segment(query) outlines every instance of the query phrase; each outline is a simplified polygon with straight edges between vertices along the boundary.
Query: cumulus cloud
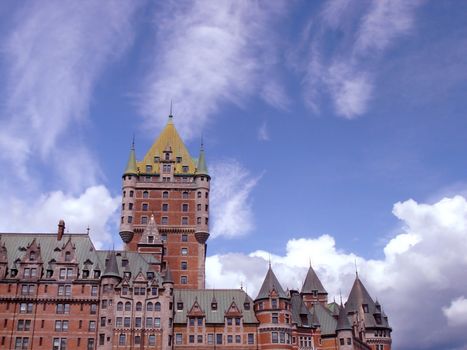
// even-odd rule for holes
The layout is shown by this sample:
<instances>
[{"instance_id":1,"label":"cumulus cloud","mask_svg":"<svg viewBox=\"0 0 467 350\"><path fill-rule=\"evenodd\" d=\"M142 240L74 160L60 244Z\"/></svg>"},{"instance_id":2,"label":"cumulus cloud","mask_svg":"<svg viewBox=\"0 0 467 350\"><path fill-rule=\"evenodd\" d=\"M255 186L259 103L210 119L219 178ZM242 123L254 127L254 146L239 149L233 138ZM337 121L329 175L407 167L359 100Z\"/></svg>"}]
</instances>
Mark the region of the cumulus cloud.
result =
<instances>
[{"instance_id":1,"label":"cumulus cloud","mask_svg":"<svg viewBox=\"0 0 467 350\"><path fill-rule=\"evenodd\" d=\"M243 1L198 1L194 2L165 2L157 11L155 23L157 49L154 53L152 69L143 87L144 94L141 99L141 109L149 125L158 126L165 122L169 101L174 100L174 113L177 117L180 132L187 138L199 135L200 130L224 102L242 105L245 99L258 91L260 96L268 103L276 107L283 108L288 104L285 91L271 78L274 74L273 67L277 64L274 32L273 27L286 12L285 1L269 3Z\"/></svg>"},{"instance_id":2,"label":"cumulus cloud","mask_svg":"<svg viewBox=\"0 0 467 350\"><path fill-rule=\"evenodd\" d=\"M68 154L70 160L78 153L80 158L93 164L82 179L89 186L96 177L97 164L86 150L78 151L85 146L78 139L80 126L87 117L92 93L97 79L108 62L118 58L131 41L132 35L131 18L137 7L134 2L123 3L116 1L101 2L85 1L61 1L58 7L55 1L27 1L13 11L9 32L3 37L2 50L5 60L5 76L6 93L0 126L0 144L3 150L1 157L18 169L18 174L28 174L28 162L40 160L48 164L56 157L48 157L61 147L56 147L59 141L67 145L72 139L76 144ZM71 126L75 127L73 132L69 131ZM56 167L62 164L52 162ZM73 174L79 174L84 172L77 171ZM61 172L55 172L60 176Z\"/></svg>"},{"instance_id":3,"label":"cumulus cloud","mask_svg":"<svg viewBox=\"0 0 467 350\"><path fill-rule=\"evenodd\" d=\"M94 243L99 248L110 243L112 239L111 233L115 228L118 220L116 211L121 200L118 196L113 197L105 186L93 186L88 188L79 196L70 195L60 191L56 191L44 194L34 200L24 200L17 197L5 198L0 202L0 210L2 214L0 218L0 231L9 232L56 232L58 221L64 218L66 225L67 231L71 233L85 233L88 226Z\"/></svg>"},{"instance_id":4,"label":"cumulus cloud","mask_svg":"<svg viewBox=\"0 0 467 350\"><path fill-rule=\"evenodd\" d=\"M333 102L337 115L350 119L360 116L366 113L375 88L375 69L380 63L381 55L392 46L402 37L407 35L414 29L416 10L424 1L386 0L353 4L349 7L349 1L340 1L330 0L324 4L318 18L309 21L305 29L301 46L305 50L296 49L294 66L301 66L306 73L303 80L305 102L317 113L317 107L324 94L328 94ZM331 51L327 45L330 39L336 43ZM299 62L305 56L308 63ZM336 33L339 37L336 42Z\"/></svg>"},{"instance_id":5,"label":"cumulus cloud","mask_svg":"<svg viewBox=\"0 0 467 350\"><path fill-rule=\"evenodd\" d=\"M463 326L467 325L467 299L463 296L455 299L451 301L450 305L442 308L444 314L447 319L449 324L453 326Z\"/></svg>"},{"instance_id":6,"label":"cumulus cloud","mask_svg":"<svg viewBox=\"0 0 467 350\"><path fill-rule=\"evenodd\" d=\"M210 197L211 203L211 217L212 219L211 232L212 237L224 236L225 237L235 237L243 235L251 231L254 227L254 222L251 198L251 193L259 180L259 177L254 177L238 162L234 160L225 160L214 164L209 168L213 178Z\"/></svg>"},{"instance_id":7,"label":"cumulus cloud","mask_svg":"<svg viewBox=\"0 0 467 350\"><path fill-rule=\"evenodd\" d=\"M467 267L467 200L461 196L448 197L431 204L421 203L411 200L394 204L393 214L401 221L400 232L385 245L383 259L368 259L339 249L333 237L329 235L322 235L316 238L306 237L288 240L285 255L274 255L262 250L244 254L232 253L207 257L207 285L238 287L242 281L254 298L263 280L270 258L274 269L284 287L300 288L306 273L310 257L314 267L331 296L337 296L340 288L347 296L355 275L355 260L359 269L359 274L374 298L378 298L388 315L394 331L393 335L394 347L404 349L433 349L438 348L449 349L462 348L467 342L466 333L459 330L467 323L467 302L464 296L467 289L465 274ZM418 320L435 320L436 327L427 332L426 323Z\"/></svg>"}]
</instances>

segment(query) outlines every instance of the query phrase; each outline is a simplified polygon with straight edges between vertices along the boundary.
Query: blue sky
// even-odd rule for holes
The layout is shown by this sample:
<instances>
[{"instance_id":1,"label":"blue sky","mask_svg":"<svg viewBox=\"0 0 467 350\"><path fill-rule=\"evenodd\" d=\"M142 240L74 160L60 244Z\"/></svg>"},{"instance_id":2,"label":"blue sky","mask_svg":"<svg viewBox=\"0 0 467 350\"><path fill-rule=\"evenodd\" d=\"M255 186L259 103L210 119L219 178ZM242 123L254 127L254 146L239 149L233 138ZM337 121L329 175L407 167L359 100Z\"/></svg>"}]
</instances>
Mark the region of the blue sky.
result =
<instances>
[{"instance_id":1,"label":"blue sky","mask_svg":"<svg viewBox=\"0 0 467 350\"><path fill-rule=\"evenodd\" d=\"M354 260L370 292L381 301L391 319L396 347L402 349L466 349L467 285L465 281L467 238L466 168L467 130L467 3L458 1L288 1L264 2L222 1L140 2L5 1L0 3L0 133L2 180L0 231L53 232L59 219L64 217L70 232L84 232L88 224L97 246L119 245L117 223L121 179L133 133L136 137L137 156L141 159L165 123L173 99L175 124L195 157L203 136L213 183L211 210L212 223L207 262L208 286L238 287L242 282L253 295L265 273L269 256L284 286L299 288L310 259L332 297L349 291L354 275ZM427 336L423 325L413 319L426 319L438 329ZM413 343L413 336L424 339Z\"/></svg>"}]
</instances>

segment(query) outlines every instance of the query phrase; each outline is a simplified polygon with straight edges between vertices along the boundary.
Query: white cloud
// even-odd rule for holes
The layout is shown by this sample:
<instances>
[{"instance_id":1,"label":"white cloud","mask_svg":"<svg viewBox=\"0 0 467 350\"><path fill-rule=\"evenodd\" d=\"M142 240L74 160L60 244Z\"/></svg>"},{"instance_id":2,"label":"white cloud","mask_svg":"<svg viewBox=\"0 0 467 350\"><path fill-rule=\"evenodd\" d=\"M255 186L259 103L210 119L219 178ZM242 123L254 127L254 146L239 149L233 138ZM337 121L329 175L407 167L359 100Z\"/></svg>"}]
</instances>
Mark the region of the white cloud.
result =
<instances>
[{"instance_id":1,"label":"white cloud","mask_svg":"<svg viewBox=\"0 0 467 350\"><path fill-rule=\"evenodd\" d=\"M269 141L270 139L268 128L266 122L263 122L259 128L258 131L258 139L261 141Z\"/></svg>"},{"instance_id":2,"label":"white cloud","mask_svg":"<svg viewBox=\"0 0 467 350\"><path fill-rule=\"evenodd\" d=\"M152 71L144 84L141 108L150 126L160 126L165 122L170 100L174 100L174 111L181 134L186 138L197 136L203 127L217 110L222 103L227 102L242 105L245 98L259 91L261 96L269 103L282 109L287 102L284 91L279 85L271 83L273 72L271 68L276 64L275 56L273 24L286 13L285 2L276 2L265 5L259 2L241 1L197 1L195 2L167 2L164 7L159 8L155 19L157 50L154 55Z\"/></svg>"},{"instance_id":3,"label":"white cloud","mask_svg":"<svg viewBox=\"0 0 467 350\"><path fill-rule=\"evenodd\" d=\"M63 146L74 140L75 145L68 153L68 158L73 160L78 148L84 148L78 136L83 122L87 117L94 86L98 77L108 63L118 57L130 43L132 37L131 18L137 6L134 2L123 3L116 1L99 2L85 1L61 1L59 5L53 1L29 1L12 14L11 30L3 39L2 52L5 58L6 86L5 106L1 113L3 117L1 122L0 143L4 151L1 155L9 164L13 164L20 174L27 175L30 161L40 161L61 171L52 172L59 177L63 172L63 163L51 161L58 149L63 154ZM78 173L85 175L78 181L88 185L95 182L97 165L87 151L83 149L78 156L87 163L93 163L93 167L88 167L86 172L82 172L79 164L74 169L74 181ZM67 163L69 173L72 164ZM62 179L66 180L67 172ZM71 133L71 126L75 127Z\"/></svg>"},{"instance_id":4,"label":"white cloud","mask_svg":"<svg viewBox=\"0 0 467 350\"><path fill-rule=\"evenodd\" d=\"M447 319L449 324L455 327L459 326L463 326L467 325L467 300L463 295L451 301L450 306L442 308L444 314Z\"/></svg>"},{"instance_id":5,"label":"white cloud","mask_svg":"<svg viewBox=\"0 0 467 350\"><path fill-rule=\"evenodd\" d=\"M3 197L0 203L0 210L2 214L0 218L0 231L11 232L56 232L58 221L64 218L66 225L67 231L73 233L84 233L89 225L91 238L98 248L112 241L111 233L115 228L117 220L116 211L121 201L120 196L113 197L104 186L94 186L88 188L78 196L71 195L58 191L43 194L35 200L23 200L18 197Z\"/></svg>"},{"instance_id":6,"label":"white cloud","mask_svg":"<svg viewBox=\"0 0 467 350\"><path fill-rule=\"evenodd\" d=\"M212 237L224 236L225 237L234 237L243 235L251 231L254 227L254 221L251 200L251 193L258 181L260 177L253 177L241 164L234 160L226 160L215 164L209 168L213 178L210 197L211 203L211 217L212 219L211 232Z\"/></svg>"},{"instance_id":7,"label":"white cloud","mask_svg":"<svg viewBox=\"0 0 467 350\"><path fill-rule=\"evenodd\" d=\"M237 254L215 255L207 258L207 284L226 287L238 287L241 281L245 282L250 294L255 297L266 272L269 256L275 271L284 287L299 288L303 282L310 257L314 267L331 296L337 296L340 288L347 296L355 275L354 261L357 261L360 276L374 298L378 298L389 317L390 322L394 330L393 337L394 348L411 349L460 348L467 343L467 335L460 330L467 321L467 302L464 297L467 286L465 275L467 267L467 201L462 195L444 199L432 204L423 204L410 200L394 204L393 214L403 223L398 234L384 246L384 257L380 259L369 259L338 249L334 238L328 235L322 235L316 238L302 238L288 240L285 255L276 255L263 251L257 251L246 254ZM418 320L432 320L437 330L427 332L426 323Z\"/></svg>"},{"instance_id":8,"label":"white cloud","mask_svg":"<svg viewBox=\"0 0 467 350\"><path fill-rule=\"evenodd\" d=\"M386 0L354 4L350 7L348 1L336 1L332 0L325 3L318 19L307 25L306 33L302 46L306 47L304 54L294 56L296 61L306 57L307 63L300 65L306 74L303 80L305 102L317 113L319 101L322 97L322 91L326 90L333 102L337 115L350 119L360 116L366 113L369 104L376 88L374 82L376 78L375 73L381 54L400 38L410 33L414 27L416 11L424 1ZM327 43L332 39L335 43L333 50L329 51ZM336 30L340 35L336 42Z\"/></svg>"}]
</instances>

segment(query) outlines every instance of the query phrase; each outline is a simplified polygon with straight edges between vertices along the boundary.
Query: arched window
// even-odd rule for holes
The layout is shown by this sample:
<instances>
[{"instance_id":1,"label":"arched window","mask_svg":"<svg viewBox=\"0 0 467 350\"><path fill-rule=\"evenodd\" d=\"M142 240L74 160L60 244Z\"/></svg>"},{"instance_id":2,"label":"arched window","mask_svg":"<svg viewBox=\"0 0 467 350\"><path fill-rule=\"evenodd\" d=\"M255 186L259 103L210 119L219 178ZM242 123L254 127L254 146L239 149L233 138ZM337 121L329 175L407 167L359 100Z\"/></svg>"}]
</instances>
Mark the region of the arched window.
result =
<instances>
[{"instance_id":1,"label":"arched window","mask_svg":"<svg viewBox=\"0 0 467 350\"><path fill-rule=\"evenodd\" d=\"M131 311L131 304L130 302L126 302L125 305L125 311Z\"/></svg>"},{"instance_id":2,"label":"arched window","mask_svg":"<svg viewBox=\"0 0 467 350\"><path fill-rule=\"evenodd\" d=\"M118 302L117 305L117 311L123 311L123 302Z\"/></svg>"},{"instance_id":3,"label":"arched window","mask_svg":"<svg viewBox=\"0 0 467 350\"><path fill-rule=\"evenodd\" d=\"M202 195L200 190L199 192L198 190L197 194L197 198L201 198Z\"/></svg>"},{"instance_id":4,"label":"arched window","mask_svg":"<svg viewBox=\"0 0 467 350\"><path fill-rule=\"evenodd\" d=\"M156 302L155 305L154 310L157 311L161 311L161 304L158 302Z\"/></svg>"},{"instance_id":5,"label":"arched window","mask_svg":"<svg viewBox=\"0 0 467 350\"><path fill-rule=\"evenodd\" d=\"M136 305L136 311L142 311L142 304L141 302L137 302Z\"/></svg>"},{"instance_id":6,"label":"arched window","mask_svg":"<svg viewBox=\"0 0 467 350\"><path fill-rule=\"evenodd\" d=\"M149 192L147 191L143 191L143 198L149 198Z\"/></svg>"},{"instance_id":7,"label":"arched window","mask_svg":"<svg viewBox=\"0 0 467 350\"><path fill-rule=\"evenodd\" d=\"M168 198L169 196L169 192L168 191L164 191L162 195L163 198Z\"/></svg>"},{"instance_id":8,"label":"arched window","mask_svg":"<svg viewBox=\"0 0 467 350\"><path fill-rule=\"evenodd\" d=\"M147 305L146 310L149 311L153 311L153 304L152 302L148 302Z\"/></svg>"},{"instance_id":9,"label":"arched window","mask_svg":"<svg viewBox=\"0 0 467 350\"><path fill-rule=\"evenodd\" d=\"M70 262L71 260L71 254L68 250L65 254L65 260L66 262Z\"/></svg>"}]
</instances>

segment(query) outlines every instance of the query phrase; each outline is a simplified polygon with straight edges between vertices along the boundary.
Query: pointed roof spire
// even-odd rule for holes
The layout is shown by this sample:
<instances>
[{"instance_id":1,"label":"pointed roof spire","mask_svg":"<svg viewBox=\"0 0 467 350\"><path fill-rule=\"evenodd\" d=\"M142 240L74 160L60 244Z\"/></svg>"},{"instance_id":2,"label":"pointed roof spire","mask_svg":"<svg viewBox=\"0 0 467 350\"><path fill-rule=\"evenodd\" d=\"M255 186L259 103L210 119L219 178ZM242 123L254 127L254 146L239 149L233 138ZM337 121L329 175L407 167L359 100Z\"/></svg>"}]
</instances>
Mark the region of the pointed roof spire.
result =
<instances>
[{"instance_id":1,"label":"pointed roof spire","mask_svg":"<svg viewBox=\"0 0 467 350\"><path fill-rule=\"evenodd\" d=\"M305 280L302 287L302 293L311 293L314 291L316 291L321 294L327 294L327 292L323 286L320 280L314 270L310 264Z\"/></svg>"},{"instance_id":2,"label":"pointed roof spire","mask_svg":"<svg viewBox=\"0 0 467 350\"><path fill-rule=\"evenodd\" d=\"M145 228L139 242L141 244L160 244L162 243L161 239L157 225L155 221L154 214L151 214L151 215L150 219ZM148 237L152 237L151 239Z\"/></svg>"},{"instance_id":3,"label":"pointed roof spire","mask_svg":"<svg viewBox=\"0 0 467 350\"><path fill-rule=\"evenodd\" d=\"M172 100L171 98L170 106L170 110L168 118L168 120L167 124L173 124L173 105Z\"/></svg>"},{"instance_id":4,"label":"pointed roof spire","mask_svg":"<svg viewBox=\"0 0 467 350\"><path fill-rule=\"evenodd\" d=\"M352 330L346 311L342 304L341 304L336 328L336 332L346 330Z\"/></svg>"},{"instance_id":5,"label":"pointed roof spire","mask_svg":"<svg viewBox=\"0 0 467 350\"><path fill-rule=\"evenodd\" d=\"M130 153L129 159L127 165L127 166L124 172L124 175L136 175L137 173L137 169L135 151L134 138L134 134L131 148Z\"/></svg>"},{"instance_id":6,"label":"pointed roof spire","mask_svg":"<svg viewBox=\"0 0 467 350\"><path fill-rule=\"evenodd\" d=\"M114 277L121 278L118 267L115 251L113 250L108 253L106 260L104 273L103 273L102 277Z\"/></svg>"},{"instance_id":7,"label":"pointed roof spire","mask_svg":"<svg viewBox=\"0 0 467 350\"><path fill-rule=\"evenodd\" d=\"M201 142L200 151L199 156L196 171L196 175L209 175L206 163L203 140L202 142L202 139Z\"/></svg>"},{"instance_id":8,"label":"pointed roof spire","mask_svg":"<svg viewBox=\"0 0 467 350\"><path fill-rule=\"evenodd\" d=\"M271 291L274 290L276 291L279 297L284 298L288 298L287 294L285 292L277 279L277 278L272 270L271 266L269 266L267 273L257 297L256 296L256 300L266 298L270 297L269 296Z\"/></svg>"},{"instance_id":9,"label":"pointed roof spire","mask_svg":"<svg viewBox=\"0 0 467 350\"><path fill-rule=\"evenodd\" d=\"M345 308L347 312L357 312L363 305L367 305L371 314L375 308L375 304L365 287L357 275L346 303Z\"/></svg>"}]
</instances>

